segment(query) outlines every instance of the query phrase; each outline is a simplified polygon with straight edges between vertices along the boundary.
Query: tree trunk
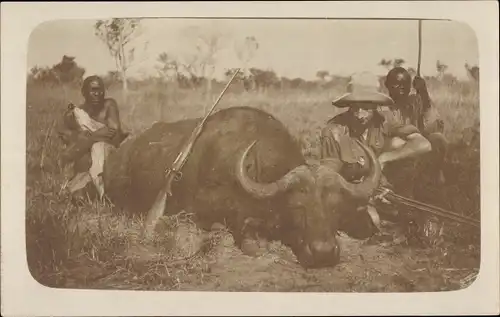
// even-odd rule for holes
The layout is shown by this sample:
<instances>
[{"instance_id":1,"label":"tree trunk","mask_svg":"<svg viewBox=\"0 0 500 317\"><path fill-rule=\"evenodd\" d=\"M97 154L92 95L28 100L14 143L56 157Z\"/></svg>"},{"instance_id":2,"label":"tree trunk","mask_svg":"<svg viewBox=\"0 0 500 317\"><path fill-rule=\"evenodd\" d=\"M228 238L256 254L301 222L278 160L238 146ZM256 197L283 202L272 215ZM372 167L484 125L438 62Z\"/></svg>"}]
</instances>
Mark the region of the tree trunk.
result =
<instances>
[{"instance_id":1,"label":"tree trunk","mask_svg":"<svg viewBox=\"0 0 500 317\"><path fill-rule=\"evenodd\" d=\"M121 72L122 82L122 95L123 103L126 104L127 104L128 94L128 84L126 72L122 70Z\"/></svg>"},{"instance_id":2,"label":"tree trunk","mask_svg":"<svg viewBox=\"0 0 500 317\"><path fill-rule=\"evenodd\" d=\"M212 81L211 77L207 77L206 80L207 81L206 90L207 97L210 98L212 89Z\"/></svg>"},{"instance_id":3,"label":"tree trunk","mask_svg":"<svg viewBox=\"0 0 500 317\"><path fill-rule=\"evenodd\" d=\"M123 103L124 105L128 105L128 84L127 75L126 71L128 67L126 57L123 41L123 36L120 32L119 37L119 52L120 68L119 70L121 74L122 80L122 95ZM129 117L132 118L134 114L135 110L135 106L133 104L132 106L129 113Z\"/></svg>"}]
</instances>

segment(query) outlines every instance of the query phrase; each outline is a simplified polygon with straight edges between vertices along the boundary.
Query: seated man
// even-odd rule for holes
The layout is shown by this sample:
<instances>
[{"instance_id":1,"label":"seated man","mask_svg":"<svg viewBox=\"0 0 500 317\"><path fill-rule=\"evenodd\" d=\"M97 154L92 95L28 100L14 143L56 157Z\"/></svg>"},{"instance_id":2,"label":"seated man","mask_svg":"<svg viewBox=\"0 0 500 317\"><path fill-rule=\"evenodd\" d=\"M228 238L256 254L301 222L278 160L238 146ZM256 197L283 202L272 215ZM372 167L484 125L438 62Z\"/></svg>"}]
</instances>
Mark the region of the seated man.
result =
<instances>
[{"instance_id":1,"label":"seated man","mask_svg":"<svg viewBox=\"0 0 500 317\"><path fill-rule=\"evenodd\" d=\"M84 98L84 103L78 107L71 106L69 110L65 112L63 123L59 130L59 135L67 147L61 157L60 162L64 165L74 162L73 171L73 177L67 186L70 193L77 199L83 198L85 188L91 180L94 184L101 200L104 196L104 191L101 173L102 173L105 160L110 150L114 147L118 147L128 134L122 133L118 107L116 101L111 98L105 98L104 84L101 78L97 76L90 76L85 79L82 86L82 94Z\"/></svg>"},{"instance_id":2,"label":"seated man","mask_svg":"<svg viewBox=\"0 0 500 317\"><path fill-rule=\"evenodd\" d=\"M423 137L415 126L404 124L394 112L389 109L383 109L393 105L393 101L390 97L380 93L378 78L370 73L363 73L353 77L348 87L348 93L332 102L334 106L341 108L349 108L346 112L340 114L329 120L321 135L321 158L338 158L342 164L340 172L346 179L355 182L368 174L370 166L367 166L368 160L364 152L355 140L359 140L370 146L375 152L384 171L385 167L395 162L413 158L431 151L431 143ZM379 228L379 214L371 202L368 206L352 206L351 210L342 211L341 230L356 238L368 238L377 232ZM384 176L381 182L383 186L390 186ZM380 214L390 220L391 214Z\"/></svg>"},{"instance_id":3,"label":"seated man","mask_svg":"<svg viewBox=\"0 0 500 317\"><path fill-rule=\"evenodd\" d=\"M428 174L434 178L434 181L441 185L445 182L443 171L448 142L443 134L444 130L444 122L440 118L436 108L432 104L424 79L420 77L416 76L413 81L413 86L415 91L412 91L412 82L411 77L407 70L401 67L395 67L388 72L385 81L385 86L395 103L392 110L398 113L403 123L412 125L418 128L422 135L428 139L432 146L432 152L419 162L426 163L427 168L419 173L417 171L414 177L422 176L422 173ZM396 163L388 173L394 175L393 185L404 185L400 183L407 180L396 176L398 167ZM415 196L414 188L407 188L406 193L407 196ZM416 184L422 181L416 179Z\"/></svg>"}]
</instances>

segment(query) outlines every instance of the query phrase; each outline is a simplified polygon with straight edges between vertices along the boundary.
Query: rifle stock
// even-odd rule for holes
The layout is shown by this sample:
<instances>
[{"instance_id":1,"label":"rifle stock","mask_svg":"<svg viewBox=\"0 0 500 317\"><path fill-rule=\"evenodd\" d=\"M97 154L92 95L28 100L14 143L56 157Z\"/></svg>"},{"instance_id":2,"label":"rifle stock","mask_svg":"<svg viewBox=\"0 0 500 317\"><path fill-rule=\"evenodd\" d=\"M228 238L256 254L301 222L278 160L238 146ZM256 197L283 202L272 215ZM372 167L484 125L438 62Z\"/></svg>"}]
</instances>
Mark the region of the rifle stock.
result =
<instances>
[{"instance_id":1,"label":"rifle stock","mask_svg":"<svg viewBox=\"0 0 500 317\"><path fill-rule=\"evenodd\" d=\"M209 111L195 128L174 161L171 167L166 169L165 181L165 186L161 189L148 213L145 226L145 230L146 234L150 234L154 228L157 221L163 214L167 201L168 197L172 196L172 181L180 179L182 175L181 170L187 160L196 141L201 133L205 123L208 118L209 117L236 76L241 69L237 69Z\"/></svg>"}]
</instances>

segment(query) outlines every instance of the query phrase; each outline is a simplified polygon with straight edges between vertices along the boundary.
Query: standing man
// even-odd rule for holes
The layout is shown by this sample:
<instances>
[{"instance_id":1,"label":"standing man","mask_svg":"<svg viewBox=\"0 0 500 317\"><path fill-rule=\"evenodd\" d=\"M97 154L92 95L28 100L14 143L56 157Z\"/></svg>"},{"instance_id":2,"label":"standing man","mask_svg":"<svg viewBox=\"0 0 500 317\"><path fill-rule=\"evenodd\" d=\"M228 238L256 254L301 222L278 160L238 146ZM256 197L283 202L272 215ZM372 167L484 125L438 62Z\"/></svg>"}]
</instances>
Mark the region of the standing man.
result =
<instances>
[{"instance_id":1,"label":"standing man","mask_svg":"<svg viewBox=\"0 0 500 317\"><path fill-rule=\"evenodd\" d=\"M115 100L111 98L105 98L105 89L103 80L97 76L89 76L84 80L81 91L84 98L84 103L76 108L72 107L64 114L63 124L59 131L59 135L67 147L61 156L60 160L62 164L74 163L73 170L73 177L68 186L69 192L77 199L83 199L85 188L89 182L93 181L100 198L105 194L101 175L105 161L110 150L119 146L128 135L122 132L118 106Z\"/></svg>"},{"instance_id":2,"label":"standing man","mask_svg":"<svg viewBox=\"0 0 500 317\"><path fill-rule=\"evenodd\" d=\"M341 168L340 172L348 181L355 182L368 174L370 166L367 166L368 160L360 146L356 142L356 138L369 146L374 150L383 169L397 162L417 157L431 151L431 143L423 137L415 126L403 122L397 114L387 107L394 107L394 101L387 95L380 93L379 80L375 75L368 73L363 73L353 76L348 86L348 92L331 103L335 106L349 109L328 121L321 134L321 158L335 158L341 162ZM356 238L368 238L377 232L379 228L379 215L373 203L365 206L349 206L348 210L342 211L342 218L341 230ZM383 177L382 185L390 186ZM405 169L398 171L405 174Z\"/></svg>"}]
</instances>

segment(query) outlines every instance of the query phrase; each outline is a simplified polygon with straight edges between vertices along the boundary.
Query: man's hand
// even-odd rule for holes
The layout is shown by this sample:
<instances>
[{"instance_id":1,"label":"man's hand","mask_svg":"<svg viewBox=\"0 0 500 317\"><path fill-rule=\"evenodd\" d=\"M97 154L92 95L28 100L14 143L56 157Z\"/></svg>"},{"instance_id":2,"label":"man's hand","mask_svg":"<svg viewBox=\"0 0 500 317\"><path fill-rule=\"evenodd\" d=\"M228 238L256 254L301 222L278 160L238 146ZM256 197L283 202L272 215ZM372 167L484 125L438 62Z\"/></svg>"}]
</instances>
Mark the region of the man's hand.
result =
<instances>
[{"instance_id":1,"label":"man's hand","mask_svg":"<svg viewBox=\"0 0 500 317\"><path fill-rule=\"evenodd\" d=\"M115 136L116 130L108 127L104 127L92 133L91 136L94 139L100 141L109 141Z\"/></svg>"},{"instance_id":2,"label":"man's hand","mask_svg":"<svg viewBox=\"0 0 500 317\"><path fill-rule=\"evenodd\" d=\"M425 80L419 76L415 76L413 80L413 86L418 93L421 94L427 95L427 89Z\"/></svg>"},{"instance_id":3,"label":"man's hand","mask_svg":"<svg viewBox=\"0 0 500 317\"><path fill-rule=\"evenodd\" d=\"M405 137L406 139L404 145L399 147L395 149L390 149L382 153L378 158L379 163L382 165L382 168L388 163L405 159L417 157L423 154L430 152L432 149L431 143L424 137L418 133L414 133Z\"/></svg>"},{"instance_id":4,"label":"man's hand","mask_svg":"<svg viewBox=\"0 0 500 317\"><path fill-rule=\"evenodd\" d=\"M392 204L384 197L391 192L391 190L387 188L383 188L383 192L380 194L374 196L374 199L378 200L386 204Z\"/></svg>"},{"instance_id":5,"label":"man's hand","mask_svg":"<svg viewBox=\"0 0 500 317\"><path fill-rule=\"evenodd\" d=\"M385 188L383 188L383 192L379 194L372 196L369 200L369 205L376 205L377 202L384 203L382 204L388 205L392 205L391 202L386 199L385 196L391 192L393 192L389 189Z\"/></svg>"}]
</instances>

